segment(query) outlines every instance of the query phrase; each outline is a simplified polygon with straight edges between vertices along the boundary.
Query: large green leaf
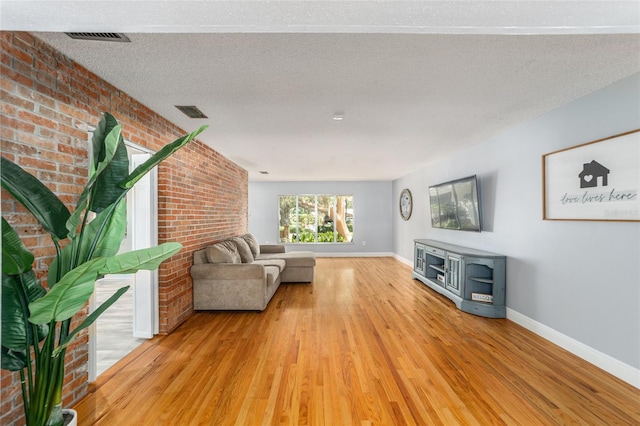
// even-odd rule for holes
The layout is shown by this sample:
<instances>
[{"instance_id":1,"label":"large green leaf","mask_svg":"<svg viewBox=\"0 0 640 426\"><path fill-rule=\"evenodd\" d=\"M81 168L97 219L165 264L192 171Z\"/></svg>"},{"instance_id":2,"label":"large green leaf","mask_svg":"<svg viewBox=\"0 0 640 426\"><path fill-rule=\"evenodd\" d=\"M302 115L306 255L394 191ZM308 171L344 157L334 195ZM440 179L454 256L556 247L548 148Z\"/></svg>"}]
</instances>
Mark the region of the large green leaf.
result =
<instances>
[{"instance_id":1,"label":"large green leaf","mask_svg":"<svg viewBox=\"0 0 640 426\"><path fill-rule=\"evenodd\" d=\"M108 258L101 257L89 261L75 268L62 277L56 285L43 297L29 305L31 313L30 321L35 324L44 324L53 321L63 321L72 317L84 306L93 292L95 281L99 275L120 273L124 274L136 272L141 269L152 270L156 269L163 261L179 251L182 246L178 243L165 243L158 246L124 253Z\"/></svg>"},{"instance_id":2,"label":"large green leaf","mask_svg":"<svg viewBox=\"0 0 640 426\"><path fill-rule=\"evenodd\" d=\"M114 116L105 112L93 134L92 142L93 150L93 162L96 172L96 182L92 192L92 197L90 201L89 210L96 212L102 211L119 198L124 191L118 184L129 175L129 164L127 152L121 132L121 128ZM102 172L98 172L101 164L106 164Z\"/></svg>"},{"instance_id":3,"label":"large green leaf","mask_svg":"<svg viewBox=\"0 0 640 426\"><path fill-rule=\"evenodd\" d=\"M129 189L133 187L139 180L157 165L195 138L199 134L205 130L208 126L204 125L197 130L186 135L165 146L153 155L146 161L137 167L133 171L121 184L122 188Z\"/></svg>"},{"instance_id":4,"label":"large green leaf","mask_svg":"<svg viewBox=\"0 0 640 426\"><path fill-rule=\"evenodd\" d=\"M31 269L34 259L33 254L27 250L22 241L17 234L5 219L2 217L2 273L15 275L23 273Z\"/></svg>"},{"instance_id":5,"label":"large green leaf","mask_svg":"<svg viewBox=\"0 0 640 426\"><path fill-rule=\"evenodd\" d=\"M108 258L104 267L101 273L106 274L123 274L134 273L140 270L156 270L162 262L182 249L182 244L175 242L167 242L155 247L147 248L124 253Z\"/></svg>"},{"instance_id":6,"label":"large green leaf","mask_svg":"<svg viewBox=\"0 0 640 426\"><path fill-rule=\"evenodd\" d=\"M0 349L1 365L2 370L14 371L20 371L27 367L26 351L15 351L3 346Z\"/></svg>"},{"instance_id":7,"label":"large green leaf","mask_svg":"<svg viewBox=\"0 0 640 426\"><path fill-rule=\"evenodd\" d=\"M96 166L104 160L108 154L105 149L104 139L106 138L106 135L110 134L113 129L120 125L113 115L105 112L102 119L101 119L93 133L92 142L92 173L94 173Z\"/></svg>"},{"instance_id":8,"label":"large green leaf","mask_svg":"<svg viewBox=\"0 0 640 426\"><path fill-rule=\"evenodd\" d=\"M10 275L2 274L2 321L1 328L2 332L1 336L2 342L2 346L16 350L25 350L27 343L27 334L29 325L25 320L28 316L28 311L25 311L20 292L20 280L18 275Z\"/></svg>"},{"instance_id":9,"label":"large green leaf","mask_svg":"<svg viewBox=\"0 0 640 426\"><path fill-rule=\"evenodd\" d=\"M48 270L48 287L51 288L57 284L61 277L62 277L73 268L71 267L74 248L77 244L77 239L73 239L71 243L67 244L53 260Z\"/></svg>"},{"instance_id":10,"label":"large green leaf","mask_svg":"<svg viewBox=\"0 0 640 426\"><path fill-rule=\"evenodd\" d=\"M129 161L127 151L122 136L120 135L117 145L116 151L112 159L104 170L97 178L93 193L89 207L89 211L101 212L119 199L125 191L119 184L129 175Z\"/></svg>"},{"instance_id":11,"label":"large green leaf","mask_svg":"<svg viewBox=\"0 0 640 426\"><path fill-rule=\"evenodd\" d=\"M88 260L89 253L93 246L92 258L113 256L119 251L121 243L125 236L127 224L126 209L126 201L123 199L114 206L113 211L111 209L103 210L91 221L86 226L82 238L73 238L71 242L61 252L59 256L55 258L49 268L48 279L49 287L53 287L59 280L58 273L58 265L60 265L60 275L63 276L71 269L72 263L72 253L77 252L78 265Z\"/></svg>"},{"instance_id":12,"label":"large green leaf","mask_svg":"<svg viewBox=\"0 0 640 426\"><path fill-rule=\"evenodd\" d=\"M119 143L122 139L121 132L121 126L116 125L104 138L101 150L100 161L96 164L92 166L92 172L86 185L78 200L75 210L66 223L66 227L69 233L69 237L72 238L76 235L82 216L91 203L90 197L94 192L94 186L99 177L109 165L117 151Z\"/></svg>"},{"instance_id":13,"label":"large green leaf","mask_svg":"<svg viewBox=\"0 0 640 426\"><path fill-rule=\"evenodd\" d=\"M95 322L102 313L116 302L131 286L126 286L119 289L110 297L99 306L96 310L86 317L78 327L74 329L60 345L53 351L53 356L57 356L61 351L74 341L78 333Z\"/></svg>"},{"instance_id":14,"label":"large green leaf","mask_svg":"<svg viewBox=\"0 0 640 426\"><path fill-rule=\"evenodd\" d=\"M59 239L63 239L67 237L67 233L66 222L70 216L70 212L55 194L35 177L25 171L19 166L2 156L0 165L1 175L1 185L38 220L45 230Z\"/></svg>"},{"instance_id":15,"label":"large green leaf","mask_svg":"<svg viewBox=\"0 0 640 426\"><path fill-rule=\"evenodd\" d=\"M85 246L81 251L82 258L86 258L91 248L93 247L92 258L99 257L108 257L116 255L119 250L126 233L127 227L127 219L126 200L122 198L113 208L113 212L109 209L101 212L87 226L85 230L85 237L89 242L85 252ZM91 244L95 241L95 245Z\"/></svg>"},{"instance_id":16,"label":"large green leaf","mask_svg":"<svg viewBox=\"0 0 640 426\"><path fill-rule=\"evenodd\" d=\"M79 230L79 226L82 216L86 209L88 204L91 188L95 181L89 180L79 198L74 211L70 216L67 221L65 225L68 233L68 237L72 239L76 236Z\"/></svg>"},{"instance_id":17,"label":"large green leaf","mask_svg":"<svg viewBox=\"0 0 640 426\"><path fill-rule=\"evenodd\" d=\"M33 330L31 324L26 320L29 316L28 304L39 299L45 295L46 291L38 281L33 270L20 275L12 275L2 274L2 293L1 332L2 346L18 351L24 350L27 344L33 344L33 339L32 334ZM48 328L44 325L36 328L37 335L36 338L39 342L46 336Z\"/></svg>"},{"instance_id":18,"label":"large green leaf","mask_svg":"<svg viewBox=\"0 0 640 426\"><path fill-rule=\"evenodd\" d=\"M35 324L44 324L54 321L63 321L70 318L80 310L88 300L93 292L95 282L99 274L99 272L104 266L106 262L106 258L97 258L81 265L73 269L63 276L51 290L44 296L28 305L31 313L29 321Z\"/></svg>"}]
</instances>

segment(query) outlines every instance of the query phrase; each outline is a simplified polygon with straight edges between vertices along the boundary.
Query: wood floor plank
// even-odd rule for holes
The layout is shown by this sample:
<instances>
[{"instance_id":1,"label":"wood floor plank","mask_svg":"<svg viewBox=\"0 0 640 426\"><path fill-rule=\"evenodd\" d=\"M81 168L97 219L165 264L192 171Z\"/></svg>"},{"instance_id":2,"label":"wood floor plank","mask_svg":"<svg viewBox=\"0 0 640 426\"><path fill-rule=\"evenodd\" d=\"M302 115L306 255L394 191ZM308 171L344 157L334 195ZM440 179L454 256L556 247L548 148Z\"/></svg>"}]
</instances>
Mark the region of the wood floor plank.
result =
<instances>
[{"instance_id":1,"label":"wood floor plank","mask_svg":"<svg viewBox=\"0 0 640 426\"><path fill-rule=\"evenodd\" d=\"M264 312L198 312L171 334L147 341L100 377L77 407L80 425L499 425L640 425L640 391L507 320L482 318L459 311L450 301L410 278L410 268L391 258L319 258L313 284L282 284Z\"/></svg>"}]
</instances>

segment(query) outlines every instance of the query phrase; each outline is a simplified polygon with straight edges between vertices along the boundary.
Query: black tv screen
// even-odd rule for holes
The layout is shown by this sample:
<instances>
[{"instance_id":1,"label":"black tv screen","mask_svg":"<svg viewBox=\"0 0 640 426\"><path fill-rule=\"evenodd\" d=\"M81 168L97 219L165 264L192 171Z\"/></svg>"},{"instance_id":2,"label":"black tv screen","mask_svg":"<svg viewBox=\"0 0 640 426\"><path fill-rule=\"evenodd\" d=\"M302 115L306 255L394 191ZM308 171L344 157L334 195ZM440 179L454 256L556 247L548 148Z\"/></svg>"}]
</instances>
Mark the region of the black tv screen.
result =
<instances>
[{"instance_id":1,"label":"black tv screen","mask_svg":"<svg viewBox=\"0 0 640 426\"><path fill-rule=\"evenodd\" d=\"M475 175L429 187L431 215L431 223L433 228L438 228L459 230L481 232L481 220L479 196L478 184L476 175Z\"/></svg>"}]
</instances>

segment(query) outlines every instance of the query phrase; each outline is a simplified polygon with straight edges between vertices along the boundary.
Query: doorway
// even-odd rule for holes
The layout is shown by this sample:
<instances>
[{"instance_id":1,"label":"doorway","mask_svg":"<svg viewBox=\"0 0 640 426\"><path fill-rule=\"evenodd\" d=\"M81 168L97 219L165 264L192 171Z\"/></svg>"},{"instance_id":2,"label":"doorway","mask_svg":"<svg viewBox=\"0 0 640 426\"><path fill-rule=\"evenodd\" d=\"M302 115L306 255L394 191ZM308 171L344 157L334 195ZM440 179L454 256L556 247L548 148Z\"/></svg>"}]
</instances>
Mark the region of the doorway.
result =
<instances>
[{"instance_id":1,"label":"doorway","mask_svg":"<svg viewBox=\"0 0 640 426\"><path fill-rule=\"evenodd\" d=\"M158 333L158 287L157 271L140 271L135 274L118 274L108 275L96 282L96 289L91 299L89 308L91 312L118 289L129 284L129 290L98 318L91 328L89 336L89 382L94 381L101 374L146 340ZM153 169L131 189L127 195L127 231L119 251L121 253L157 245L157 169ZM131 171L152 156L150 151L142 147L126 142Z\"/></svg>"}]
</instances>

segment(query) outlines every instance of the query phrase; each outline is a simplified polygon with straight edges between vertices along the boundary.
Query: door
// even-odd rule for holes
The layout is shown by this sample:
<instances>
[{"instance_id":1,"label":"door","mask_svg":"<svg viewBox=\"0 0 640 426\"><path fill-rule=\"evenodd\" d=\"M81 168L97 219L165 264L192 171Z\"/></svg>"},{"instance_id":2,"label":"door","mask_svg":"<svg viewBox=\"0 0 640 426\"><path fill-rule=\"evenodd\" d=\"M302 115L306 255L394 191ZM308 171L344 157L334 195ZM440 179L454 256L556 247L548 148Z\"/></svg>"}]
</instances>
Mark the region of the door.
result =
<instances>
[{"instance_id":1,"label":"door","mask_svg":"<svg viewBox=\"0 0 640 426\"><path fill-rule=\"evenodd\" d=\"M156 168L150 173L144 176L133 188L128 209L131 219L131 249L136 250L151 247L157 245L155 201L156 199L154 179L157 173ZM157 313L155 308L157 272L143 270L135 273L133 288L134 307L133 312L133 336L140 338L151 338L154 334ZM130 165L132 170L151 157L149 153L131 155Z\"/></svg>"},{"instance_id":2,"label":"door","mask_svg":"<svg viewBox=\"0 0 640 426\"><path fill-rule=\"evenodd\" d=\"M97 322L91 326L89 336L89 381L93 382L100 373L124 356L140 343L158 333L158 298L157 293L158 279L156 271L143 271L130 275L108 275L101 281L108 280L117 281L117 288L130 284L132 288L116 304L121 304L119 314L114 313L115 305L106 311L98 320L110 324L107 331L99 327ZM127 234L121 246L119 253L157 245L157 169L153 169L127 193ZM126 142L131 171L151 156L148 150ZM92 313L97 308L96 293L90 300L89 308ZM119 344L114 346L108 341L115 338ZM113 319L109 318L110 312L120 316ZM127 315L129 319L122 319Z\"/></svg>"}]
</instances>

